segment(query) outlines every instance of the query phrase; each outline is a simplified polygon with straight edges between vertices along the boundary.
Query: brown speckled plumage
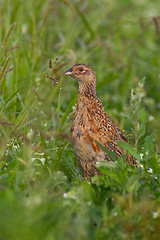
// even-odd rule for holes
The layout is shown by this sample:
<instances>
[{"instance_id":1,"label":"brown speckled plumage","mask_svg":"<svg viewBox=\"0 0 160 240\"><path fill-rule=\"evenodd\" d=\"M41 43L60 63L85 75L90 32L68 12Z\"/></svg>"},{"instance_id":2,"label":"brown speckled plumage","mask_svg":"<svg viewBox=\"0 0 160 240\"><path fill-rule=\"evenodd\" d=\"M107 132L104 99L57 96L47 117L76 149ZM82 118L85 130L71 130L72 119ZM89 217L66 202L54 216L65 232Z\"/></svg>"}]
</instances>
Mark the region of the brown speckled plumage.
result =
<instances>
[{"instance_id":1,"label":"brown speckled plumage","mask_svg":"<svg viewBox=\"0 0 160 240\"><path fill-rule=\"evenodd\" d=\"M77 64L64 73L78 80L79 86L78 101L73 123L71 129L71 136L74 148L75 154L77 158L79 166L85 179L89 179L91 177L99 174L96 164L97 161L102 161L106 160L111 161L109 155L102 150L96 143L95 141L99 142L101 145L105 146L108 150L116 153L117 157L119 157L125 153L125 151L119 147L116 141L119 140L126 142L128 141L122 131L113 123L109 119L105 112L101 102L96 95L96 78L94 70L90 66L83 64ZM126 162L130 165L136 165L136 161L132 156L128 154L126 158Z\"/></svg>"}]
</instances>

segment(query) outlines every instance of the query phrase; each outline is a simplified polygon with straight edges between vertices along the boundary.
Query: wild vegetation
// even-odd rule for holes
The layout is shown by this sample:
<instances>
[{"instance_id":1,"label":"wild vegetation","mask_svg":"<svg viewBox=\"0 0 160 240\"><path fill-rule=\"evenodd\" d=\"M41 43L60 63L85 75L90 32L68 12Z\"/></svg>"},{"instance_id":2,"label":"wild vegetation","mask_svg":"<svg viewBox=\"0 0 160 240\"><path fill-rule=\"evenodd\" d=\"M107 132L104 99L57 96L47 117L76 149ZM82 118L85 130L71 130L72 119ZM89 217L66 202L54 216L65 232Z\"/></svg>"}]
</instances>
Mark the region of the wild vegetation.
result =
<instances>
[{"instance_id":1,"label":"wild vegetation","mask_svg":"<svg viewBox=\"0 0 160 240\"><path fill-rule=\"evenodd\" d=\"M159 1L140 0L120 1L102 0L98 1L70 0L49 0L43 1L1 0L0 15L0 149L0 239L47 239L139 239L159 239L160 233L160 127L160 59L159 55L160 47L160 6ZM84 63L92 66L96 72L97 78L97 96L102 100L106 112L109 116L121 129L125 129L125 133L131 145L126 150L135 156L138 164L137 168L125 164L124 157L118 160L113 157L113 163L99 164L99 170L107 176L97 176L92 179L92 185L83 179L78 167L70 139L70 130L77 99L78 83L73 79L65 77L63 73L75 63Z\"/></svg>"}]
</instances>

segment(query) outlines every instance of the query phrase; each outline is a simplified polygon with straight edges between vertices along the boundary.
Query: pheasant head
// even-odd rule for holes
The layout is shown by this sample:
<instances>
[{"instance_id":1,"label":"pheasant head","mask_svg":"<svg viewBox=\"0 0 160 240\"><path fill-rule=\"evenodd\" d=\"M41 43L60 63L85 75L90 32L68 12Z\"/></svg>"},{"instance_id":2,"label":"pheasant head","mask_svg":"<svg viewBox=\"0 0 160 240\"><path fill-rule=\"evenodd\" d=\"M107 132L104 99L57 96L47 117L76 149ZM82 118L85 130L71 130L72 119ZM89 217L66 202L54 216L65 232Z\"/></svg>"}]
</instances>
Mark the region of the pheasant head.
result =
<instances>
[{"instance_id":1,"label":"pheasant head","mask_svg":"<svg viewBox=\"0 0 160 240\"><path fill-rule=\"evenodd\" d=\"M67 75L72 77L78 80L79 86L79 93L82 94L96 96L96 80L95 71L89 66L85 64L78 64L74 65L68 70L63 74L66 75Z\"/></svg>"}]
</instances>

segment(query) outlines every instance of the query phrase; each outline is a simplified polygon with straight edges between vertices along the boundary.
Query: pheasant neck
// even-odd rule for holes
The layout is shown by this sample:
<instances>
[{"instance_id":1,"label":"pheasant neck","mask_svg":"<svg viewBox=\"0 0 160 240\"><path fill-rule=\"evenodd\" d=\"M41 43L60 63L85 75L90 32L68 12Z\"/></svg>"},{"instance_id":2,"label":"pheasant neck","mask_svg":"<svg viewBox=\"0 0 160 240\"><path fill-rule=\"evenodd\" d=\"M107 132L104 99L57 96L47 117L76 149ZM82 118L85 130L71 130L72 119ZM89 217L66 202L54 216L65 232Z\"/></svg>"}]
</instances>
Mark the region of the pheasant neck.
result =
<instances>
[{"instance_id":1,"label":"pheasant neck","mask_svg":"<svg viewBox=\"0 0 160 240\"><path fill-rule=\"evenodd\" d=\"M96 84L93 82L89 82L91 83L82 83L84 84L80 83L79 86L79 94L82 94L86 96L91 96L95 97L96 95Z\"/></svg>"}]
</instances>

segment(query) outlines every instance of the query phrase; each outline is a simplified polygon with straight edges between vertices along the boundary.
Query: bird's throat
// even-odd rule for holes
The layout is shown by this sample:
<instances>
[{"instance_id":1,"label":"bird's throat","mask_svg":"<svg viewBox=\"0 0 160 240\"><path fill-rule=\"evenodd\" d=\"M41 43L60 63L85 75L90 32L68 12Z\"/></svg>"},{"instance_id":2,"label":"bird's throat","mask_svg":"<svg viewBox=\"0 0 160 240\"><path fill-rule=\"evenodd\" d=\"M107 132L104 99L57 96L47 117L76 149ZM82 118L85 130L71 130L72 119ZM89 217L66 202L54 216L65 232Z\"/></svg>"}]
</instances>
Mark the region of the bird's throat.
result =
<instances>
[{"instance_id":1,"label":"bird's throat","mask_svg":"<svg viewBox=\"0 0 160 240\"><path fill-rule=\"evenodd\" d=\"M82 95L96 97L96 84L93 82L89 82L91 83L79 83L79 94Z\"/></svg>"}]
</instances>

